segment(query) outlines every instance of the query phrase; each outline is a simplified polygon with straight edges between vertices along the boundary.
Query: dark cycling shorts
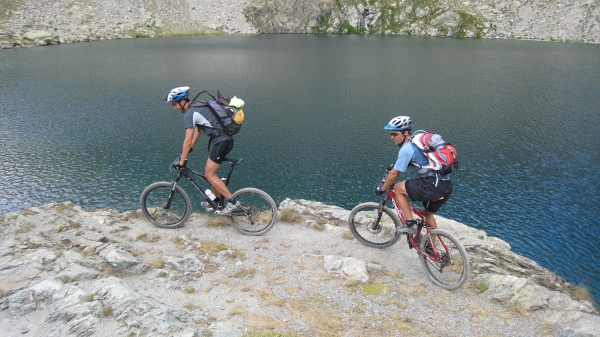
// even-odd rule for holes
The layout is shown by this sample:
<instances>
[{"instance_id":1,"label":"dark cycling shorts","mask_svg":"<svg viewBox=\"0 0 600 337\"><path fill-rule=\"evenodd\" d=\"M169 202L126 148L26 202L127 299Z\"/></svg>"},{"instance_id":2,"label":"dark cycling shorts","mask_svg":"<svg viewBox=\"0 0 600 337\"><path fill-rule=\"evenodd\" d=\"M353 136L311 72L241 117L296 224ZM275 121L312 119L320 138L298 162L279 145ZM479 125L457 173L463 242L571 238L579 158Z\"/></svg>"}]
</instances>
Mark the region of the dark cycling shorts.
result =
<instances>
[{"instance_id":1,"label":"dark cycling shorts","mask_svg":"<svg viewBox=\"0 0 600 337\"><path fill-rule=\"evenodd\" d=\"M406 180L405 184L405 188L409 198L414 201L421 201L425 209L429 212L433 213L439 210L439 209L451 196L453 189L453 185L451 180L439 180L437 188L435 185L436 177L427 177L425 178L421 178Z\"/></svg>"},{"instance_id":2,"label":"dark cycling shorts","mask_svg":"<svg viewBox=\"0 0 600 337\"><path fill-rule=\"evenodd\" d=\"M227 154L231 152L234 144L234 139L228 139L212 144L212 149L210 152L209 157L214 163L222 164Z\"/></svg>"}]
</instances>

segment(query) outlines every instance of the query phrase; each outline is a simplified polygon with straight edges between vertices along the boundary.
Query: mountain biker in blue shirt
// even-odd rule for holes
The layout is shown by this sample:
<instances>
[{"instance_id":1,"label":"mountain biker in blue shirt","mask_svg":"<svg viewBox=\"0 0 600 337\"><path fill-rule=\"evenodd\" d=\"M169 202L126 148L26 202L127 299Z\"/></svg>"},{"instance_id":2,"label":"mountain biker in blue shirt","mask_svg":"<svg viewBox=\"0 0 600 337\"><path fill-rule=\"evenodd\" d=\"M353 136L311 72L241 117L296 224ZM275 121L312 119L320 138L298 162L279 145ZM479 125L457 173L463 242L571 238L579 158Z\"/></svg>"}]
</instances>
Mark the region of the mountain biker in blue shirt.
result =
<instances>
[{"instance_id":1,"label":"mountain biker in blue shirt","mask_svg":"<svg viewBox=\"0 0 600 337\"><path fill-rule=\"evenodd\" d=\"M228 153L232 150L234 143L233 137L221 132L221 127L217 118L211 110L207 106L192 107L189 97L189 87L178 87L171 90L167 96L165 102L170 102L174 109L184 114L185 137L182 148L179 165L184 166L188 155L192 150L202 133L206 133L211 139L212 149L207 160L204 173L206 178L213 188L213 192L217 199L214 201L219 204L221 196L227 199L228 203L224 209L215 211L217 215L228 215L240 205L238 200L235 199L224 182L220 179L216 173ZM200 203L208 210L213 210L208 202Z\"/></svg>"},{"instance_id":2,"label":"mountain biker in blue shirt","mask_svg":"<svg viewBox=\"0 0 600 337\"><path fill-rule=\"evenodd\" d=\"M395 144L401 147L397 160L393 168L389 173L384 183L376 188L376 195L382 195L388 188L393 186L396 201L406 218L406 227L399 228L398 232L410 234L416 234L418 221L413 219L409 204L409 198L414 201L421 201L426 211L426 221L432 228L436 228L434 213L450 198L453 188L449 175L442 175L427 169L420 169L415 165L410 164L414 163L426 166L429 162L424 153L410 140L411 132L413 124L409 116L399 116L392 119L383 129L391 131L390 135ZM413 166L420 177L414 179L404 180L398 183L395 182L400 172L405 173L409 166Z\"/></svg>"}]
</instances>

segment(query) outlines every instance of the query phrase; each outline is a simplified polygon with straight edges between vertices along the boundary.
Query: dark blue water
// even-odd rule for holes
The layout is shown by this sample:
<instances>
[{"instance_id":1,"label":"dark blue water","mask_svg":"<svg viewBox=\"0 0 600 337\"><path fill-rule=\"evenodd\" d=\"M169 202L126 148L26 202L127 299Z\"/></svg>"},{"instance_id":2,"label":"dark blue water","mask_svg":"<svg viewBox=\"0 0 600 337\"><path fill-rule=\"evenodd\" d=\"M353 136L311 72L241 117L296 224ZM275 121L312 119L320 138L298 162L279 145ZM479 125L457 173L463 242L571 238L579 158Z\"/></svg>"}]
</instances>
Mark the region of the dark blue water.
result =
<instances>
[{"instance_id":1,"label":"dark blue water","mask_svg":"<svg viewBox=\"0 0 600 337\"><path fill-rule=\"evenodd\" d=\"M355 204L375 199L373 191L385 167L394 161L398 150L382 127L395 115L410 115L418 129L437 131L458 148L462 169L455 177L455 194L439 213L509 242L515 252L532 259L575 284L585 284L600 300L600 250L596 242L600 235L599 186L597 170L600 163L600 46L521 41L362 36L260 35L126 40L0 51L0 214L51 202L71 200L87 209L108 207L120 210L137 209L140 192L153 181L169 179L168 165L180 151L183 134L182 116L162 101L171 87L189 85L193 91L216 90L245 99L247 119L231 156L246 158L235 175L232 190L250 185L268 191L278 203L286 198L313 199L351 209ZM201 139L189 162L201 169L206 159L206 139Z\"/></svg>"}]
</instances>

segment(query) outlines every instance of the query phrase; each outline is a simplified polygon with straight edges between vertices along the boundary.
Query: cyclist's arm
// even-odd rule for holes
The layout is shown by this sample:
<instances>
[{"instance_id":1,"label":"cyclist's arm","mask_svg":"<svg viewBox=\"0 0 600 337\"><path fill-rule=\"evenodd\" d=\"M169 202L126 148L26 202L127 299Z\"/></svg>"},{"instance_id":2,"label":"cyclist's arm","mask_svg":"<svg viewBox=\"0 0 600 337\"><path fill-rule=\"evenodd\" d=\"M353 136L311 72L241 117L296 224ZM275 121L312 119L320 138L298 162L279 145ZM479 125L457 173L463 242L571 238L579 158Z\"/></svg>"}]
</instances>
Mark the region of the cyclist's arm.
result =
<instances>
[{"instance_id":1,"label":"cyclist's arm","mask_svg":"<svg viewBox=\"0 0 600 337\"><path fill-rule=\"evenodd\" d=\"M193 146L194 130L196 129L192 128L186 128L185 137L183 144L182 149L180 160L180 165L184 166L187 157Z\"/></svg>"},{"instance_id":2,"label":"cyclist's arm","mask_svg":"<svg viewBox=\"0 0 600 337\"><path fill-rule=\"evenodd\" d=\"M400 171L396 170L397 169L392 169L389 173L381 189L382 191L386 191L389 187L393 185L396 180L398 176Z\"/></svg>"},{"instance_id":3,"label":"cyclist's arm","mask_svg":"<svg viewBox=\"0 0 600 337\"><path fill-rule=\"evenodd\" d=\"M405 173L411 160L414 151L411 144L404 144L400 150L398 156L396 163L394 164L394 168L389 172L387 177L381 189L383 192L393 185L401 172Z\"/></svg>"}]
</instances>

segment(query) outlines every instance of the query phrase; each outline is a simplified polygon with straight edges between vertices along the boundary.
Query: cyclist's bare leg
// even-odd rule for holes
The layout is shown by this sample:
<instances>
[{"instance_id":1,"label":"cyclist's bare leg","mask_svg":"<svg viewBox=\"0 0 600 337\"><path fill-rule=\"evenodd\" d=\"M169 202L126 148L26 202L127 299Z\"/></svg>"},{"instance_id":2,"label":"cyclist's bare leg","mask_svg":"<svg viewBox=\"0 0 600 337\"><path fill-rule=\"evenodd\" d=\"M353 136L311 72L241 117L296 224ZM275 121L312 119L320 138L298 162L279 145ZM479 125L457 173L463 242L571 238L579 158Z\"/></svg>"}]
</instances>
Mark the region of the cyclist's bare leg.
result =
<instances>
[{"instance_id":1,"label":"cyclist's bare leg","mask_svg":"<svg viewBox=\"0 0 600 337\"><path fill-rule=\"evenodd\" d=\"M410 206L409 201L405 187L405 181L402 181L394 185L395 198L402 211L406 218L406 220L413 220L412 214L410 210ZM437 228L437 224L433 214L435 213L427 212L425 221L434 229Z\"/></svg>"},{"instance_id":2,"label":"cyclist's bare leg","mask_svg":"<svg viewBox=\"0 0 600 337\"><path fill-rule=\"evenodd\" d=\"M437 224L435 219L434 217L434 213L428 212L426 214L426 223L430 225L432 228L433 229L437 228Z\"/></svg>"},{"instance_id":3,"label":"cyclist's bare leg","mask_svg":"<svg viewBox=\"0 0 600 337\"><path fill-rule=\"evenodd\" d=\"M395 198L402 212L407 220L413 220L412 213L411 213L409 201L405 187L405 180L395 184L394 187Z\"/></svg>"},{"instance_id":4,"label":"cyclist's bare leg","mask_svg":"<svg viewBox=\"0 0 600 337\"><path fill-rule=\"evenodd\" d=\"M427 212L425 216L426 216L426 223L430 225L432 229L436 229L437 228L437 224L435 219L434 217L434 213L428 212ZM436 241L436 237L438 236L432 236L431 238L433 246L435 246L437 245Z\"/></svg>"},{"instance_id":5,"label":"cyclist's bare leg","mask_svg":"<svg viewBox=\"0 0 600 337\"><path fill-rule=\"evenodd\" d=\"M205 176L210 184L213 186L214 193L217 198L221 196L221 195L227 199L231 199L232 195L231 193L223 181L221 180L216 173L221 165L215 162L208 158L205 168Z\"/></svg>"}]
</instances>

